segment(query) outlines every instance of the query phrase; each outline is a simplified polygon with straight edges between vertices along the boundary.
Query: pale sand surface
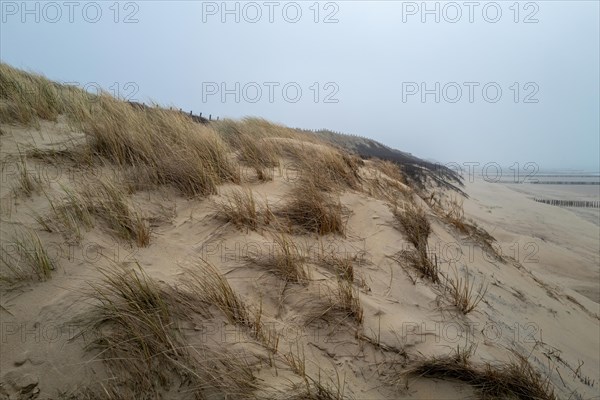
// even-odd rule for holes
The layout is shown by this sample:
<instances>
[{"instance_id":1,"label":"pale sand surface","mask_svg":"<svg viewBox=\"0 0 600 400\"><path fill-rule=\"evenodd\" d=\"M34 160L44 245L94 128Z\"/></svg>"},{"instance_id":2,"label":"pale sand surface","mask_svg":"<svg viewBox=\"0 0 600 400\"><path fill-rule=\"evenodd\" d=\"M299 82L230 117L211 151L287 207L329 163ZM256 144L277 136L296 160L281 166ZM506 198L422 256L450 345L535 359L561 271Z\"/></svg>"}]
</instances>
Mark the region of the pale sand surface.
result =
<instances>
[{"instance_id":1,"label":"pale sand surface","mask_svg":"<svg viewBox=\"0 0 600 400\"><path fill-rule=\"evenodd\" d=\"M364 312L362 334L383 345L398 348L408 354L408 363L422 357L448 354L454 349L476 343L474 362L496 362L509 360L511 348L527 355L535 369L550 376L560 398L597 398L600 382L599 227L568 210L533 202L528 196L504 185L482 182L466 183L466 191L471 197L464 202L466 217L475 221L497 239L504 255L515 258L505 263L497 261L427 211L433 230L428 246L439 251L441 270L467 267L476 283L487 283L488 291L476 311L464 316L443 302L438 291L425 281L407 270L390 258L407 243L395 226L392 210L385 202L358 192L347 191L339 198L349 212L346 236L294 237L309 257L323 247L350 254L361 254L365 261L355 270L360 282L360 299ZM108 265L105 258L96 256L100 250L120 263L136 261L151 277L169 283L181 278L181 268L201 256L213 262L250 306L263 308L264 318L283 332L280 347L284 351L303 347L309 375L345 379L345 395L357 399L473 399L473 389L463 384L435 379L409 378L406 385L389 385L407 360L356 338L356 331L347 326L335 327L304 326L305 315L313 302L332 290L335 279L331 271L311 265L313 283L309 286L287 285L276 277L245 263L243 248L267 249L272 243L269 235L237 229L214 217L214 203L235 186L221 186L219 195L204 199L187 199L170 189L136 193L134 198L147 213L157 216L150 247L137 249L115 240L100 227L87 232L80 243L68 244L59 234L40 231L31 212L49 212L45 196L11 199L11 188L18 178L4 169L2 187L2 237L25 225L37 230L43 242L63 251L59 267L50 280L2 290L2 328L0 369L4 382L17 377L37 380L41 398L53 398L59 390L70 390L86 382L107 378L97 354L84 351L82 338L74 336L80 326L77 320L91 308L84 295L89 282L100 278L96 267ZM271 367L265 362L266 351L233 326L225 331L216 322L209 331L208 341L216 347L239 352L252 361L257 375L265 385L285 392L290 381L300 381L287 366ZM8 168L17 156L17 145L51 146L74 136L64 124L43 123L40 131L2 125L2 163ZM293 184L277 173L273 182L251 184L257 198L268 199L273 208L282 203ZM72 183L63 168L60 178L50 184L50 190L56 190L59 183ZM460 248L462 256L442 255L444 248ZM582 382L583 376L595 381L595 387ZM49 168L45 164L31 162L31 167ZM572 372L583 361L577 377ZM184 399L183 395L174 394L167 398Z\"/></svg>"},{"instance_id":2,"label":"pale sand surface","mask_svg":"<svg viewBox=\"0 0 600 400\"><path fill-rule=\"evenodd\" d=\"M558 195L573 198L572 190L564 187L557 188L544 185L504 185L477 180L471 183L466 183L467 191L472 198L465 203L465 210L478 221L485 223L484 227L498 240L504 254L517 258L525 266L551 280L558 285L575 290L597 303L600 302L600 228L593 217L598 214L598 210L588 208L585 217L581 215L582 209L558 207L534 202L533 197L539 193L551 196ZM592 199L594 193L593 188L585 188Z\"/></svg>"},{"instance_id":3,"label":"pale sand surface","mask_svg":"<svg viewBox=\"0 0 600 400\"><path fill-rule=\"evenodd\" d=\"M506 184L506 186L518 192L523 193L529 198L553 199L574 201L575 200L598 201L600 198L600 185L569 185L521 184L517 185L513 184ZM600 227L600 208L590 208L568 207L567 209L582 218Z\"/></svg>"}]
</instances>

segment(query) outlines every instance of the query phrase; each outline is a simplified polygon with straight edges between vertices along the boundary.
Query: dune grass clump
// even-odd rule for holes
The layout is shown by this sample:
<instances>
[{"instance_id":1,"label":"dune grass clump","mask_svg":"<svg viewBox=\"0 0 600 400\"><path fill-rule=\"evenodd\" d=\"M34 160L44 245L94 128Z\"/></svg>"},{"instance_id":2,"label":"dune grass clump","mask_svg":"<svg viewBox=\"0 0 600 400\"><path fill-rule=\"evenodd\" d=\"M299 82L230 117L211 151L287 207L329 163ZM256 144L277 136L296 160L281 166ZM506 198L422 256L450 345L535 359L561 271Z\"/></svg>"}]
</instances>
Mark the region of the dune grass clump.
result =
<instances>
[{"instance_id":1,"label":"dune grass clump","mask_svg":"<svg viewBox=\"0 0 600 400\"><path fill-rule=\"evenodd\" d=\"M229 148L212 128L195 122L180 112L157 108L140 109L103 94L95 106L94 117L81 121L82 128L89 136L89 145L94 152L119 165L144 167L148 170L145 175L148 185L172 185L186 195L193 196L202 196L216 193L217 186L225 181L239 183L239 172L228 156Z\"/></svg>"},{"instance_id":2,"label":"dune grass clump","mask_svg":"<svg viewBox=\"0 0 600 400\"><path fill-rule=\"evenodd\" d=\"M292 190L291 199L278 214L288 221L292 225L299 227L302 231L316 233L320 235L325 235L330 233L345 234L345 226L342 213L343 208L339 200L335 201L333 196L322 191L312 182L304 179L297 187Z\"/></svg>"},{"instance_id":3,"label":"dune grass clump","mask_svg":"<svg viewBox=\"0 0 600 400\"><path fill-rule=\"evenodd\" d=\"M333 189L342 189L346 188L355 189L359 188L360 180L359 169L362 164L362 160L357 157L348 154L323 143L310 143L299 141L285 146L285 153L293 159L297 164L298 172L302 180L309 181L320 190L325 191L329 191Z\"/></svg>"},{"instance_id":4,"label":"dune grass clump","mask_svg":"<svg viewBox=\"0 0 600 400\"><path fill-rule=\"evenodd\" d=\"M397 207L394 211L394 215L399 224L410 243L417 249L425 249L427 245L427 241L431 231L431 226L423 210L416 206L409 205L403 210L399 210Z\"/></svg>"},{"instance_id":5,"label":"dune grass clump","mask_svg":"<svg viewBox=\"0 0 600 400\"><path fill-rule=\"evenodd\" d=\"M469 349L457 349L454 354L448 356L434 357L416 362L407 372L407 374L428 378L433 378L460 381L472 386L478 391L483 399L512 398L526 400L536 399L541 400L557 400L549 378L544 378L537 372L523 355L513 352L513 358L508 362L496 365L485 363L481 365L475 364L469 360L473 352Z\"/></svg>"},{"instance_id":6,"label":"dune grass clump","mask_svg":"<svg viewBox=\"0 0 600 400\"><path fill-rule=\"evenodd\" d=\"M1 265L0 280L9 283L31 280L45 281L51 278L51 274L58 266L57 262L53 260L36 232L32 230L26 230L28 231L15 234L9 240L2 243L0 258Z\"/></svg>"},{"instance_id":7,"label":"dune grass clump","mask_svg":"<svg viewBox=\"0 0 600 400\"><path fill-rule=\"evenodd\" d=\"M87 135L87 151L83 154L100 156L120 166L131 166L146 169L146 185L172 185L188 196L202 196L216 193L216 187L223 182L240 182L239 171L229 156L230 148L211 127L197 123L182 113L157 107L135 107L127 102L118 100L104 92L93 95L77 88L56 84L43 77L17 70L5 64L0 64L0 84L2 91L0 106L0 120L6 122L16 122L24 124L36 124L39 119L56 120L59 114L64 114L75 128L80 129Z\"/></svg>"},{"instance_id":8,"label":"dune grass clump","mask_svg":"<svg viewBox=\"0 0 600 400\"><path fill-rule=\"evenodd\" d=\"M94 226L94 219L84 199L81 194L72 189L66 187L62 187L63 196L59 198L52 197L45 192L47 198L51 209L51 216L37 215L35 217L37 222L48 232L59 232L69 237L73 237L77 240L81 239L82 235L81 228L89 229Z\"/></svg>"},{"instance_id":9,"label":"dune grass clump","mask_svg":"<svg viewBox=\"0 0 600 400\"><path fill-rule=\"evenodd\" d=\"M110 229L117 233L118 236L124 239L135 243L140 247L144 247L148 245L150 240L150 227L139 212L131 207L127 199L127 193L114 181L107 179L100 179L97 183L86 187L82 192L82 198L86 207L91 213L106 222Z\"/></svg>"},{"instance_id":10,"label":"dune grass clump","mask_svg":"<svg viewBox=\"0 0 600 400\"><path fill-rule=\"evenodd\" d=\"M485 230L474 223L468 223L464 215L463 201L455 197L445 202L444 205L441 205L442 201L437 201L439 202L432 207L438 210L438 215L441 215L442 219L461 233L467 236L468 239L477 244L488 254L498 261L505 262L504 258L501 253L494 246L496 239Z\"/></svg>"},{"instance_id":11,"label":"dune grass clump","mask_svg":"<svg viewBox=\"0 0 600 400\"><path fill-rule=\"evenodd\" d=\"M445 276L444 291L451 303L453 305L461 312L465 315L473 311L485 296L488 287L483 282L476 290L475 287L474 278L471 280L468 269L465 266L464 276L461 276L459 272L455 268L453 277Z\"/></svg>"},{"instance_id":12,"label":"dune grass clump","mask_svg":"<svg viewBox=\"0 0 600 400\"><path fill-rule=\"evenodd\" d=\"M362 191L370 196L383 200L390 204L397 204L400 199L409 199L412 195L412 191L407 184L406 179L398 165L390 161L375 160L369 160L369 167L363 175L363 180Z\"/></svg>"},{"instance_id":13,"label":"dune grass clump","mask_svg":"<svg viewBox=\"0 0 600 400\"><path fill-rule=\"evenodd\" d=\"M329 254L320 256L320 261L322 265L329 269L334 271L338 277L346 280L350 282L354 282L355 276L354 265L358 260L358 256L352 257L347 256L343 257L338 256L333 254Z\"/></svg>"},{"instance_id":14,"label":"dune grass clump","mask_svg":"<svg viewBox=\"0 0 600 400\"><path fill-rule=\"evenodd\" d=\"M26 125L36 124L38 119L55 120L61 112L63 108L62 100L59 91L54 83L39 75L18 70L0 62L0 98L2 102L0 105L0 121L5 122L14 122Z\"/></svg>"},{"instance_id":15,"label":"dune grass clump","mask_svg":"<svg viewBox=\"0 0 600 400\"><path fill-rule=\"evenodd\" d=\"M292 385L286 397L290 400L342 400L350 398L345 395L345 388L346 382L345 377L340 377L337 369L335 370L336 378L329 377L322 372L320 367L316 378L309 375L304 371L298 374L303 377L303 383ZM323 378L325 375L327 378Z\"/></svg>"},{"instance_id":16,"label":"dune grass clump","mask_svg":"<svg viewBox=\"0 0 600 400\"><path fill-rule=\"evenodd\" d=\"M359 291L349 279L340 278L338 280L337 295L337 302L336 300L335 310L343 312L347 318L349 318L359 324L363 322L363 312L359 297Z\"/></svg>"},{"instance_id":17,"label":"dune grass clump","mask_svg":"<svg viewBox=\"0 0 600 400\"><path fill-rule=\"evenodd\" d=\"M233 149L237 150L240 161L249 167L254 169L257 177L261 181L273 180L273 169L280 164L280 160L281 150L277 142L270 140L274 137L289 137L289 129L269 122L263 119L257 118L245 118L240 121L227 119L213 123L215 129Z\"/></svg>"},{"instance_id":18,"label":"dune grass clump","mask_svg":"<svg viewBox=\"0 0 600 400\"><path fill-rule=\"evenodd\" d=\"M73 236L79 240L82 235L81 228L89 229L95 226L96 218L104 221L109 229L122 239L135 243L139 247L145 247L149 245L151 234L149 224L140 212L129 204L128 196L122 186L112 179L102 178L90 182L76 190L62 186L63 198L53 198L47 195L52 212L51 216L36 216L37 222L46 230L50 232L58 231L68 236Z\"/></svg>"},{"instance_id":19,"label":"dune grass clump","mask_svg":"<svg viewBox=\"0 0 600 400\"><path fill-rule=\"evenodd\" d=\"M103 280L98 283L92 283L90 295L96 306L88 316L87 323L82 335L88 342L87 350L97 349L110 375L109 381L104 385L125 398L161 398L163 394L177 387L186 386L188 392L196 398L204 398L209 395L216 395L235 398L247 398L255 387L254 377L247 365L224 349L213 349L201 344L190 344L179 325L194 318L202 310L206 310L206 304L194 295L157 282L139 269L118 268L111 270L102 270Z\"/></svg>"},{"instance_id":20,"label":"dune grass clump","mask_svg":"<svg viewBox=\"0 0 600 400\"><path fill-rule=\"evenodd\" d=\"M337 285L335 289L327 288L328 292L321 295L314 299L309 300L305 323L307 326L317 321L322 321L329 324L338 325L345 323L349 321L359 325L363 322L363 311L359 296L359 291L353 283L342 277L337 279Z\"/></svg>"},{"instance_id":21,"label":"dune grass clump","mask_svg":"<svg viewBox=\"0 0 600 400\"><path fill-rule=\"evenodd\" d=\"M305 265L305 258L301 253L299 246L290 237L284 233L276 233L272 235L273 241L273 248L266 254L251 254L248 256L250 264L257 265L289 282L305 284L309 279L309 274Z\"/></svg>"},{"instance_id":22,"label":"dune grass clump","mask_svg":"<svg viewBox=\"0 0 600 400\"><path fill-rule=\"evenodd\" d=\"M463 201L456 198L451 198L448 202L443 214L446 221L457 229L460 233L468 234L469 230L465 222L463 205Z\"/></svg>"},{"instance_id":23,"label":"dune grass clump","mask_svg":"<svg viewBox=\"0 0 600 400\"><path fill-rule=\"evenodd\" d=\"M380 172L387 176L387 177L400 183L406 184L406 177L402 171L398 164L388 160L380 160L376 159L374 164L375 168Z\"/></svg>"},{"instance_id":24,"label":"dune grass clump","mask_svg":"<svg viewBox=\"0 0 600 400\"><path fill-rule=\"evenodd\" d=\"M27 197L31 197L32 194L40 192L42 189L42 181L38 175L31 172L28 168L27 161L25 156L21 154L19 158L19 163L17 164L18 174L17 184L13 188L14 194L22 194Z\"/></svg>"},{"instance_id":25,"label":"dune grass clump","mask_svg":"<svg viewBox=\"0 0 600 400\"><path fill-rule=\"evenodd\" d=\"M63 114L67 116L68 120L75 123L91 116L91 109L98 96L74 86L58 84L38 74L19 70L4 63L0 63L0 121L7 123L17 123L27 126L39 127L39 120L56 121L59 115Z\"/></svg>"},{"instance_id":26,"label":"dune grass clump","mask_svg":"<svg viewBox=\"0 0 600 400\"><path fill-rule=\"evenodd\" d=\"M398 252L392 258L400 264L407 265L415 269L428 279L435 283L439 283L440 280L439 275L439 269L436 256L434 255L433 261L428 255L426 251L424 252L417 249L406 249ZM412 277L413 283L417 283Z\"/></svg>"},{"instance_id":27,"label":"dune grass clump","mask_svg":"<svg viewBox=\"0 0 600 400\"><path fill-rule=\"evenodd\" d=\"M225 220L234 224L238 227L246 227L252 230L256 230L261 222L269 224L273 216L267 205L261 210L255 199L253 192L250 188L239 189L233 190L225 196L223 201L217 202L216 206L218 215Z\"/></svg>"},{"instance_id":28,"label":"dune grass clump","mask_svg":"<svg viewBox=\"0 0 600 400\"><path fill-rule=\"evenodd\" d=\"M205 260L199 260L193 268L189 267L184 269L184 276L181 284L187 291L193 295L196 300L201 302L208 306L216 306L226 317L230 323L251 327L253 320L247 307L243 301L233 290L224 276L220 274L214 266Z\"/></svg>"},{"instance_id":29,"label":"dune grass clump","mask_svg":"<svg viewBox=\"0 0 600 400\"><path fill-rule=\"evenodd\" d=\"M395 259L399 262L404 262L411 265L434 283L439 282L439 270L436 257L431 261L428 252L428 238L431 232L431 226L423 210L414 205L410 205L403 210L395 209L394 215L402 231L408 240L413 245L414 249L405 249L396 254Z\"/></svg>"},{"instance_id":30,"label":"dune grass clump","mask_svg":"<svg viewBox=\"0 0 600 400\"><path fill-rule=\"evenodd\" d=\"M324 297L326 301L320 303L323 310L319 310L318 306L314 308L311 312L310 320L320 319L327 320L328 316L339 321L343 321L348 319L353 320L356 324L361 324L363 320L363 311L359 297L359 289L354 285L355 275L354 264L357 262L358 256L351 257L347 256L342 257L333 254L321 255L320 261L323 265L333 270L337 277L337 285L336 290Z\"/></svg>"}]
</instances>

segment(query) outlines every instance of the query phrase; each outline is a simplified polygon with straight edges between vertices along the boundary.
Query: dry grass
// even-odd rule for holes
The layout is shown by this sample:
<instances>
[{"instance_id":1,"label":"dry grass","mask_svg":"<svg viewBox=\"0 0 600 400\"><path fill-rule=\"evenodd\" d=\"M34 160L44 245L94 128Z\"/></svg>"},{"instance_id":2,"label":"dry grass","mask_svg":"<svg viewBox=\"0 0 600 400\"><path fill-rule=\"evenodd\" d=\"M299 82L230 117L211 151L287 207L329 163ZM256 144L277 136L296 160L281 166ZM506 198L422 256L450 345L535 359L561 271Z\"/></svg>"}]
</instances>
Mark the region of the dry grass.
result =
<instances>
[{"instance_id":1,"label":"dry grass","mask_svg":"<svg viewBox=\"0 0 600 400\"><path fill-rule=\"evenodd\" d=\"M301 141L291 143L284 147L284 152L294 160L299 171L301 180L310 182L318 189L324 191L329 191L333 189L342 189L346 188L359 189L360 180L359 169L362 164L362 160L322 143L308 143ZM300 140L305 139L302 136Z\"/></svg>"},{"instance_id":2,"label":"dry grass","mask_svg":"<svg viewBox=\"0 0 600 400\"><path fill-rule=\"evenodd\" d=\"M359 188L360 180L358 170L363 161L327 145L315 136L255 118L247 118L240 121L225 120L206 125L197 123L185 114L156 106L138 108L104 93L93 95L76 88L54 83L43 77L18 70L1 63L0 84L3 88L0 106L1 121L35 124L38 119L56 120L63 113L73 126L86 134L87 142L77 154L88 163L92 160L104 159L117 165L140 173L135 180L135 188L154 187L158 185L172 185L188 196L203 196L217 193L217 186L225 182L239 183L241 179L238 164L230 157L235 149L240 161L254 169L259 180L272 180L272 169L280 164L280 156L290 156L302 175L320 190L326 191L341 187Z\"/></svg>"},{"instance_id":3,"label":"dry grass","mask_svg":"<svg viewBox=\"0 0 600 400\"><path fill-rule=\"evenodd\" d=\"M51 81L41 75L16 69L4 63L0 63L0 121L8 123L17 123L28 126L39 127L39 119L56 121L59 115L64 114L70 121L76 125L83 119L91 118L94 103L98 101L98 96L87 92L74 86L62 85Z\"/></svg>"},{"instance_id":4,"label":"dry grass","mask_svg":"<svg viewBox=\"0 0 600 400\"><path fill-rule=\"evenodd\" d=\"M400 264L409 266L415 269L428 279L435 283L440 282L439 273L439 269L437 261L437 256L434 255L433 260L428 256L427 250L421 251L417 249L410 249L406 250L403 250L394 255L393 259ZM417 282L413 280L413 284Z\"/></svg>"},{"instance_id":5,"label":"dry grass","mask_svg":"<svg viewBox=\"0 0 600 400\"><path fill-rule=\"evenodd\" d=\"M29 171L26 156L20 153L19 159L19 163L17 164L18 174L18 179L17 183L13 188L15 195L22 194L28 197L35 193L39 193L42 189L42 181L39 176Z\"/></svg>"},{"instance_id":6,"label":"dry grass","mask_svg":"<svg viewBox=\"0 0 600 400\"><path fill-rule=\"evenodd\" d=\"M497 365L486 363L482 365L475 365L470 360L472 353L471 349L457 349L454 354L442 357L435 357L419 361L408 370L407 374L428 378L446 379L460 381L470 385L477 389L483 399L512 398L527 400L556 400L549 378L544 378L535 370L524 356L515 352L511 361Z\"/></svg>"},{"instance_id":7,"label":"dry grass","mask_svg":"<svg viewBox=\"0 0 600 400\"><path fill-rule=\"evenodd\" d=\"M149 246L151 231L148 223L140 212L129 204L128 194L118 182L108 178L101 178L90 182L78 190L62 187L63 194L62 198L53 198L47 195L52 212L52 217L47 217L36 215L36 220L43 228L50 232L59 231L68 236L74 235L78 240L82 235L80 227L89 229L95 226L95 218L104 221L109 229L113 231L118 237L137 244L138 248Z\"/></svg>"},{"instance_id":8,"label":"dry grass","mask_svg":"<svg viewBox=\"0 0 600 400\"><path fill-rule=\"evenodd\" d=\"M311 181L318 189L326 191L336 188L358 188L360 180L358 170L362 164L362 160L332 147L314 135L272 123L260 118L245 118L241 121L225 120L214 123L215 128L230 146L238 151L240 160L254 169L259 180L271 180L273 168L281 164L280 159L285 156L293 161L287 167L297 169L302 179Z\"/></svg>"},{"instance_id":9,"label":"dry grass","mask_svg":"<svg viewBox=\"0 0 600 400\"><path fill-rule=\"evenodd\" d=\"M363 312L359 297L359 292L352 282L346 279L338 279L336 309L345 313L346 317L350 318L359 324L363 322Z\"/></svg>"},{"instance_id":10,"label":"dry grass","mask_svg":"<svg viewBox=\"0 0 600 400\"><path fill-rule=\"evenodd\" d=\"M321 370L319 367L318 377L314 378L308 375L304 375L304 385L293 385L290 389L285 398L288 400L342 400L350 398L345 395L345 378L341 380L339 374L336 368L336 380L333 380L330 376L323 380ZM290 393L299 392L299 393L292 394Z\"/></svg>"},{"instance_id":11,"label":"dry grass","mask_svg":"<svg viewBox=\"0 0 600 400\"><path fill-rule=\"evenodd\" d=\"M57 268L57 264L49 255L38 235L32 229L25 232L19 233L13 236L7 241L2 243L0 257L1 267L0 280L9 283L13 283L19 281L34 280L45 281L51 277L51 272Z\"/></svg>"},{"instance_id":12,"label":"dry grass","mask_svg":"<svg viewBox=\"0 0 600 400\"><path fill-rule=\"evenodd\" d=\"M100 179L94 184L90 185L83 189L82 196L83 203L91 213L106 222L109 227L120 237L131 242L135 242L140 247L144 247L148 245L150 240L150 229L148 224L144 219L140 212L130 206L127 198L127 194L118 183L109 179Z\"/></svg>"},{"instance_id":13,"label":"dry grass","mask_svg":"<svg viewBox=\"0 0 600 400\"><path fill-rule=\"evenodd\" d=\"M302 383L292 383L282 399L299 400L342 400L346 398L344 394L346 381L345 378L341 378L336 367L334 367L335 375L335 380L330 375L323 379L321 366L318 367L318 374L316 378L309 375L306 366L306 358L303 346L296 342L294 347L291 343L289 347L289 352L283 354L283 360L295 374L302 378Z\"/></svg>"},{"instance_id":14,"label":"dry grass","mask_svg":"<svg viewBox=\"0 0 600 400\"><path fill-rule=\"evenodd\" d=\"M230 323L249 327L253 327L253 321L247 307L243 301L233 290L224 276L220 274L214 266L205 260L199 260L193 268L183 268L182 286L188 292L192 294L195 300L201 302L207 306L216 306L226 317Z\"/></svg>"},{"instance_id":15,"label":"dry grass","mask_svg":"<svg viewBox=\"0 0 600 400\"><path fill-rule=\"evenodd\" d=\"M273 124L263 119L255 118L245 118L240 121L236 121L229 119L218 121L213 124L218 133L229 143L231 147L237 150L240 161L254 169L257 177L261 181L267 181L273 179L272 173L274 168L280 164L279 158L281 151L279 145L270 139L273 137L285 137L289 136L289 129L284 127Z\"/></svg>"},{"instance_id":16,"label":"dry grass","mask_svg":"<svg viewBox=\"0 0 600 400\"><path fill-rule=\"evenodd\" d=\"M409 241L416 249L421 250L427 248L427 241L431 231L431 226L425 214L424 210L414 205L409 205L402 210L397 208L392 212L400 225L401 229Z\"/></svg>"},{"instance_id":17,"label":"dry grass","mask_svg":"<svg viewBox=\"0 0 600 400\"><path fill-rule=\"evenodd\" d=\"M252 230L256 230L262 221L267 225L273 217L267 205L261 211L250 188L245 188L240 190L233 190L225 196L224 200L217 203L218 215L225 220L234 224L239 227L247 227Z\"/></svg>"},{"instance_id":18,"label":"dry grass","mask_svg":"<svg viewBox=\"0 0 600 400\"><path fill-rule=\"evenodd\" d=\"M485 296L488 286L483 283L476 289L475 288L474 277L472 280L468 270L465 265L464 276L459 273L458 270L454 269L454 277L446 276L445 279L444 292L449 298L452 304L465 315L473 311Z\"/></svg>"},{"instance_id":19,"label":"dry grass","mask_svg":"<svg viewBox=\"0 0 600 400\"><path fill-rule=\"evenodd\" d=\"M51 197L46 191L45 194L53 214L49 216L35 215L36 220L47 232L59 232L68 237L73 237L77 240L82 238L81 226L88 230L94 226L94 219L83 199L80 194L73 190L66 187L62 187L63 196L61 198Z\"/></svg>"},{"instance_id":20,"label":"dry grass","mask_svg":"<svg viewBox=\"0 0 600 400\"><path fill-rule=\"evenodd\" d=\"M395 258L400 264L404 262L414 267L433 282L439 282L439 270L437 262L437 257L431 260L428 253L428 238L431 232L431 226L423 210L413 205L409 205L404 210L394 209L394 215L399 224L402 231L409 241L414 247L414 249L403 250L396 254Z\"/></svg>"},{"instance_id":21,"label":"dry grass","mask_svg":"<svg viewBox=\"0 0 600 400\"><path fill-rule=\"evenodd\" d=\"M0 85L2 89L0 120L6 122L16 122L24 124L36 124L38 118L55 120L59 114L65 114L72 125L88 134L87 150L81 154L101 156L120 166L132 166L146 169L145 182L138 182L149 186L166 184L174 186L187 196L214 194L218 185L225 181L239 182L239 171L229 158L230 148L212 128L195 122L184 114L156 107L140 108L118 100L105 93L93 95L78 89L54 83L40 76L17 70L5 64L0 64Z\"/></svg>"},{"instance_id":22,"label":"dry grass","mask_svg":"<svg viewBox=\"0 0 600 400\"><path fill-rule=\"evenodd\" d=\"M41 76L31 73L24 72L11 67L4 63L0 63L0 99L3 101L0 104L0 121L5 122L15 122L26 125L37 124L38 118L49 120L55 120L63 109L63 102L58 88L53 83Z\"/></svg>"},{"instance_id":23,"label":"dry grass","mask_svg":"<svg viewBox=\"0 0 600 400\"><path fill-rule=\"evenodd\" d=\"M480 245L483 250L488 254L492 256L496 260L502 262L506 261L502 254L502 250L498 251L494 244L497 240L484 229L478 226L475 223L471 224L467 223L466 226L469 232L468 239Z\"/></svg>"},{"instance_id":24,"label":"dry grass","mask_svg":"<svg viewBox=\"0 0 600 400\"><path fill-rule=\"evenodd\" d=\"M354 264L359 262L359 256L349 257L350 256L341 257L334 254L324 254L326 255L321 255L320 260L321 264L327 268L333 270L339 278L344 279L350 282L354 282L355 278Z\"/></svg>"},{"instance_id":25,"label":"dry grass","mask_svg":"<svg viewBox=\"0 0 600 400\"><path fill-rule=\"evenodd\" d=\"M291 199L277 214L289 222L289 224L299 227L302 231L315 233L322 235L333 233L345 235L345 225L342 214L343 208L338 198L337 202L332 195L323 192L314 184L310 181L306 180L302 180L297 187L292 190Z\"/></svg>"},{"instance_id":26,"label":"dry grass","mask_svg":"<svg viewBox=\"0 0 600 400\"><path fill-rule=\"evenodd\" d=\"M497 250L494 246L495 238L482 228L473 223L468 223L464 215L463 200L456 197L452 197L444 202L438 198L436 203L432 199L430 203L432 206L445 221L461 233L468 236L466 237L475 243L479 244L484 251L498 261L505 262L504 257Z\"/></svg>"},{"instance_id":27,"label":"dry grass","mask_svg":"<svg viewBox=\"0 0 600 400\"><path fill-rule=\"evenodd\" d=\"M453 226L459 231L463 233L468 234L469 230L465 223L463 204L462 198L460 200L456 197L449 200L443 212L444 217L447 222Z\"/></svg>"},{"instance_id":28,"label":"dry grass","mask_svg":"<svg viewBox=\"0 0 600 400\"><path fill-rule=\"evenodd\" d=\"M405 181L405 177L397 165L389 161L373 160L369 162L369 168L363 175L363 182L362 190L370 196L383 200L390 204L397 206L398 202L402 199L406 200L411 198L412 191Z\"/></svg>"},{"instance_id":29,"label":"dry grass","mask_svg":"<svg viewBox=\"0 0 600 400\"><path fill-rule=\"evenodd\" d=\"M402 171L398 164L395 163L388 160L381 160L375 159L374 164L375 168L389 178L397 182L401 183L406 184L406 176Z\"/></svg>"},{"instance_id":30,"label":"dry grass","mask_svg":"<svg viewBox=\"0 0 600 400\"><path fill-rule=\"evenodd\" d=\"M283 233L273 233L273 250L267 254L249 255L249 263L260 266L264 268L288 282L300 283L305 284L309 279L309 274L305 265L305 258L301 253L299 246L294 243L290 236Z\"/></svg>"},{"instance_id":31,"label":"dry grass","mask_svg":"<svg viewBox=\"0 0 600 400\"><path fill-rule=\"evenodd\" d=\"M184 292L170 286L159 284L140 270L119 268L112 270L103 270L104 279L99 283L92 284L91 297L97 305L90 315L86 328L83 332L84 338L91 340L87 349L99 349L98 355L104 362L111 376L106 385L121 398L161 398L162 394L184 384L188 393L196 398L202 398L209 394L235 398L247 398L255 387L253 374L242 361L223 349L213 349L200 345L190 346L179 326L181 322L191 320L201 310L206 310L206 304L193 293Z\"/></svg>"},{"instance_id":32,"label":"dry grass","mask_svg":"<svg viewBox=\"0 0 600 400\"><path fill-rule=\"evenodd\" d=\"M359 290L355 287L353 283L343 278L338 278L336 289L332 290L328 293L323 294L317 298L309 301L306 314L306 325L309 325L316 321L322 321L336 325L342 324L348 321L352 321L357 324L363 323L363 311L359 296Z\"/></svg>"},{"instance_id":33,"label":"dry grass","mask_svg":"<svg viewBox=\"0 0 600 400\"><path fill-rule=\"evenodd\" d=\"M96 153L119 165L128 165L147 168L145 176L148 186L165 184L174 186L184 194L191 196L215 194L218 185L227 181L239 183L239 172L229 158L229 147L216 133L212 128L197 123L179 112L156 108L142 109L136 108L107 96L103 95L96 104L94 117L81 122L82 128L89 136L91 149Z\"/></svg>"}]
</instances>

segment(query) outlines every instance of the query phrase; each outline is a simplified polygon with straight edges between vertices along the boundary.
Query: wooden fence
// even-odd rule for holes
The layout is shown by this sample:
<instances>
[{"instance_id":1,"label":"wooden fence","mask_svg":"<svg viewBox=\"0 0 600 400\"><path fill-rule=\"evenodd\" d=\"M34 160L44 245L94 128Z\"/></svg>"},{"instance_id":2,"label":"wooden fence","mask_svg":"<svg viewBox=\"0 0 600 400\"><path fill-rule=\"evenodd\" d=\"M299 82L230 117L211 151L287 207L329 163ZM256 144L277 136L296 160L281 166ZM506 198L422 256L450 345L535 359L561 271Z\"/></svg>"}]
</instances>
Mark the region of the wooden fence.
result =
<instances>
[{"instance_id":1,"label":"wooden fence","mask_svg":"<svg viewBox=\"0 0 600 400\"><path fill-rule=\"evenodd\" d=\"M198 114L200 115L196 115L191 111L188 113L184 111L180 108L178 111L183 114L187 116L196 122L205 124L215 120L219 121L219 116L213 119L211 114L209 114L208 118L202 116L202 112ZM140 103L131 101L127 102L133 107L141 109L148 109L152 108L144 103ZM169 110L174 110L171 106Z\"/></svg>"}]
</instances>

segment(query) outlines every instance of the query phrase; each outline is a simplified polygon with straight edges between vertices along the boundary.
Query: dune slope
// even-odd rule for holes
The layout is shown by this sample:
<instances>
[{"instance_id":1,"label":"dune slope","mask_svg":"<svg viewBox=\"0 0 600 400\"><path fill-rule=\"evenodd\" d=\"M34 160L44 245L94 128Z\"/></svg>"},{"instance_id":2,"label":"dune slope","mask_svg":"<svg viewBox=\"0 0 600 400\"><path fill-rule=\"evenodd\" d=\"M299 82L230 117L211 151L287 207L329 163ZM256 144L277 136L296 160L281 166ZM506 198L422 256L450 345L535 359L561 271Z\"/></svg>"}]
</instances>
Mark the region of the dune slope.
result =
<instances>
[{"instance_id":1,"label":"dune slope","mask_svg":"<svg viewBox=\"0 0 600 400\"><path fill-rule=\"evenodd\" d=\"M2 184L0 188L2 261L0 266L1 316L0 398L121 399L133 398L198 399L248 398L271 399L335 399L592 398L598 394L600 333L598 287L591 282L598 277L598 240L573 241L572 234L594 235L586 221L566 217L550 235L561 249L539 242L555 211L500 186L466 185L467 198L429 178L416 186L400 165L377 159L364 160L324 141L318 136L254 118L199 124L183 115L160 107L139 108L105 95L95 97L1 64L2 99L0 110ZM506 242L523 247L532 240L539 245L538 262L531 264L525 253L509 253Z\"/></svg>"}]
</instances>

